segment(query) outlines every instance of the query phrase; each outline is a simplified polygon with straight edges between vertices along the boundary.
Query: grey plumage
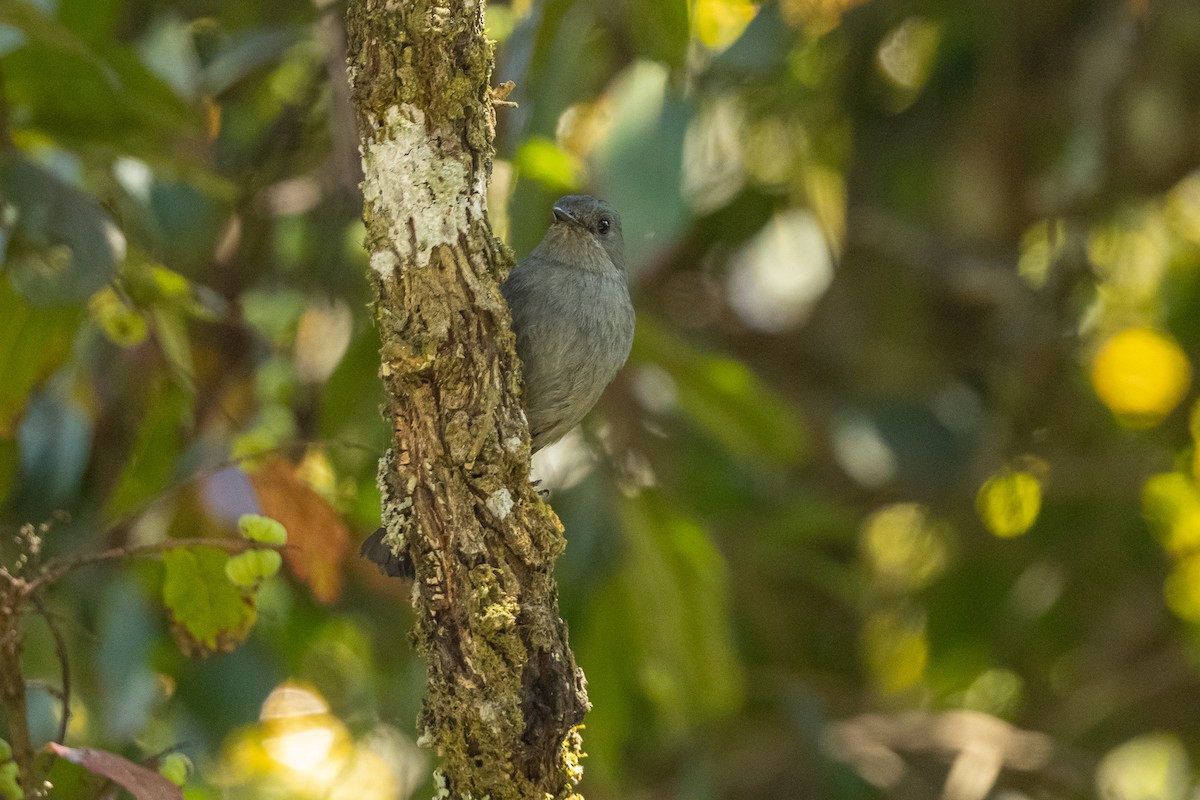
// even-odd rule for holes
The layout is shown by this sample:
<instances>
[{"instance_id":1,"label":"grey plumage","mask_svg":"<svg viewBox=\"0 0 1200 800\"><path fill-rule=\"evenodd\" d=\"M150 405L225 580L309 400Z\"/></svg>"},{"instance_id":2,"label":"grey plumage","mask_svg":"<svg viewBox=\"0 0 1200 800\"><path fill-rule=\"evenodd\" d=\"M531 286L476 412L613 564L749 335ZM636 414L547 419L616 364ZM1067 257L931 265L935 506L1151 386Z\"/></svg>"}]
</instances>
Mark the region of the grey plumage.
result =
<instances>
[{"instance_id":1,"label":"grey plumage","mask_svg":"<svg viewBox=\"0 0 1200 800\"><path fill-rule=\"evenodd\" d=\"M588 195L571 195L560 198L553 206L554 219L539 245L514 268L501 288L511 310L513 329L517 336L517 352L523 365L524 399L534 452L558 440L583 419L629 356L634 330L634 313L628 292L620 215L609 204ZM363 541L359 554L377 564L386 575L412 577L412 564L396 556L384 541L383 527Z\"/></svg>"},{"instance_id":2,"label":"grey plumage","mask_svg":"<svg viewBox=\"0 0 1200 800\"><path fill-rule=\"evenodd\" d=\"M501 289L511 309L524 378L525 400L534 452L556 441L582 420L624 363L630 351L634 329L634 313L628 292L620 216L609 204L589 196L575 195L561 198L554 204L554 220L539 246L515 267Z\"/></svg>"}]
</instances>

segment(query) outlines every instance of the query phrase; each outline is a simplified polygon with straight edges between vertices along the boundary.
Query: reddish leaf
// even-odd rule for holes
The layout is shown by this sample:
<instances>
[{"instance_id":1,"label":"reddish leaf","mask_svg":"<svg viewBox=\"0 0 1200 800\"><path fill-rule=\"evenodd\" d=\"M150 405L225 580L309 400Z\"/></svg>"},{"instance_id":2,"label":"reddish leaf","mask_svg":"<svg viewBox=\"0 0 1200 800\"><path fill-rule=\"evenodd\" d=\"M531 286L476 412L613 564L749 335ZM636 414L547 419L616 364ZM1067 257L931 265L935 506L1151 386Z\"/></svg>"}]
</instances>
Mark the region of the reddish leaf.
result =
<instances>
[{"instance_id":1,"label":"reddish leaf","mask_svg":"<svg viewBox=\"0 0 1200 800\"><path fill-rule=\"evenodd\" d=\"M265 464L249 476L264 514L281 522L288 531L288 546L283 552L288 567L298 578L306 583L320 602L331 603L340 597L342 577L341 569L349 544L349 530L337 511L310 487L296 476L294 466L283 460L277 459Z\"/></svg>"},{"instance_id":2,"label":"reddish leaf","mask_svg":"<svg viewBox=\"0 0 1200 800\"><path fill-rule=\"evenodd\" d=\"M139 765L111 752L90 748L70 748L51 741L47 746L56 755L93 773L113 781L128 791L138 800L183 800L182 789L154 770Z\"/></svg>"}]
</instances>

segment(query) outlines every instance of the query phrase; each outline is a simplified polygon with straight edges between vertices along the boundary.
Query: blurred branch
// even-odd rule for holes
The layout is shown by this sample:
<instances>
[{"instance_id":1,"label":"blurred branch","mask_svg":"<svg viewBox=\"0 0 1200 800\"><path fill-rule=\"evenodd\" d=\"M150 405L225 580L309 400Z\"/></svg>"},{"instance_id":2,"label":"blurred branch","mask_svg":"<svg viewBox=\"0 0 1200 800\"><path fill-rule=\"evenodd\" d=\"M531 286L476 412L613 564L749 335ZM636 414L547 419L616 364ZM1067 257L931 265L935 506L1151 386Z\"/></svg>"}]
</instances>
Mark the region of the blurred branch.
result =
<instances>
[{"instance_id":1,"label":"blurred branch","mask_svg":"<svg viewBox=\"0 0 1200 800\"><path fill-rule=\"evenodd\" d=\"M1185 655L1174 647L1154 654L1125 669L1106 672L1070 691L1059 705L1044 717L1046 726L1053 725L1057 735L1070 739L1079 739L1105 721L1119 718L1147 705L1156 697L1164 696L1171 688L1187 689L1195 679L1194 668Z\"/></svg>"},{"instance_id":2,"label":"blurred branch","mask_svg":"<svg viewBox=\"0 0 1200 800\"><path fill-rule=\"evenodd\" d=\"M111 548L107 550L52 560L43 567L40 575L26 583L26 592L32 594L47 585L55 583L71 572L79 568L109 561L159 554L179 548L194 547L211 547L233 554L258 549L282 549L281 547L246 539L209 538L177 538L141 545Z\"/></svg>"},{"instance_id":3,"label":"blurred branch","mask_svg":"<svg viewBox=\"0 0 1200 800\"><path fill-rule=\"evenodd\" d=\"M942 800L982 800L989 795L1003 771L1052 773L1061 782L1074 787L1087 786L1091 768L1068 754L1046 734L1021 729L988 714L962 710L939 713L915 711L892 714L866 714L833 724L826 734L826 745L834 757L852 765L869 783L894 791L903 791L902 787L913 782L911 761L917 756L931 756L949 767L941 795Z\"/></svg>"},{"instance_id":4,"label":"blurred branch","mask_svg":"<svg viewBox=\"0 0 1200 800\"><path fill-rule=\"evenodd\" d=\"M53 692L61 704L61 712L57 734L54 741L60 744L64 743L71 716L70 704L71 686L68 651L65 640L55 620L45 607L45 603L40 594L35 593L30 596L39 614L46 623L54 641L56 658L59 662L61 686L58 690Z\"/></svg>"},{"instance_id":5,"label":"blurred branch","mask_svg":"<svg viewBox=\"0 0 1200 800\"><path fill-rule=\"evenodd\" d=\"M22 669L21 660L24 638L21 630L26 584L19 579L13 581L6 569L2 574L11 580L0 591L0 702L3 706L8 726L8 740L12 750L12 758L18 766L22 788L29 799L43 796L29 731L26 694L27 688Z\"/></svg>"},{"instance_id":6,"label":"blurred branch","mask_svg":"<svg viewBox=\"0 0 1200 800\"><path fill-rule=\"evenodd\" d=\"M358 197L363 174L358 152L359 139L346 72L347 56L343 3L332 0L313 0L319 11L318 30L323 41L332 99L329 105L329 117L331 148L329 163L335 185L343 192L352 197Z\"/></svg>"}]
</instances>

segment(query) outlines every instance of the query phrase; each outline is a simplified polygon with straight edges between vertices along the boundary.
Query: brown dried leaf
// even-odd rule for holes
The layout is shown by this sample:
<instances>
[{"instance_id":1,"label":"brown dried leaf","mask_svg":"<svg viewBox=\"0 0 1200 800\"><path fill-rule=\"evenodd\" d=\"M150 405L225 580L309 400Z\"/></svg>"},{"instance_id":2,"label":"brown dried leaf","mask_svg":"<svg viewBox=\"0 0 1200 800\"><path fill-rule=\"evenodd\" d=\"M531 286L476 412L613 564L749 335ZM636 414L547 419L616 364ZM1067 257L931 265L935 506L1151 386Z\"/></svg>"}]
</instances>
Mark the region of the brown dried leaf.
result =
<instances>
[{"instance_id":1,"label":"brown dried leaf","mask_svg":"<svg viewBox=\"0 0 1200 800\"><path fill-rule=\"evenodd\" d=\"M340 596L342 580L342 565L349 547L350 537L348 527L336 510L310 487L298 478L294 466L285 460L276 459L264 464L249 475L263 513L283 524L288 532L288 547L283 550L284 560L294 575L309 586L317 600L326 603L335 602Z\"/></svg>"}]
</instances>

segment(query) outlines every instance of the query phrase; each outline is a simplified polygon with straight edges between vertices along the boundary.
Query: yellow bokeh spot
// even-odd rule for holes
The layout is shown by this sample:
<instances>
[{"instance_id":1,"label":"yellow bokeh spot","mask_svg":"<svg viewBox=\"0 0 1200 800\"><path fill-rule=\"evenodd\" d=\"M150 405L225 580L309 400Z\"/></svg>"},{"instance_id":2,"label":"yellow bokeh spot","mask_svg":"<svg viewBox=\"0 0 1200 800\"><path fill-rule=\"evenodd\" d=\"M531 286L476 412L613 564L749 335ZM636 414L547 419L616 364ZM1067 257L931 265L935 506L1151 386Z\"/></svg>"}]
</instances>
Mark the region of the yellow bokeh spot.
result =
<instances>
[{"instance_id":1,"label":"yellow bokeh spot","mask_svg":"<svg viewBox=\"0 0 1200 800\"><path fill-rule=\"evenodd\" d=\"M144 316L135 308L120 297L112 287L105 287L91 296L88 303L89 312L107 338L120 347L132 347L144 341L148 332L148 325Z\"/></svg>"},{"instance_id":2,"label":"yellow bokeh spot","mask_svg":"<svg viewBox=\"0 0 1200 800\"><path fill-rule=\"evenodd\" d=\"M939 24L919 17L909 17L884 37L876 54L877 66L881 75L895 88L907 91L918 91L925 83L933 67L941 35Z\"/></svg>"},{"instance_id":3,"label":"yellow bokeh spot","mask_svg":"<svg viewBox=\"0 0 1200 800\"><path fill-rule=\"evenodd\" d=\"M1110 750L1101 760L1095 772L1097 795L1108 800L1182 800L1187 797L1194 797L1190 790L1192 785L1192 772L1187 750L1175 735L1163 733L1153 733L1137 737Z\"/></svg>"},{"instance_id":4,"label":"yellow bokeh spot","mask_svg":"<svg viewBox=\"0 0 1200 800\"><path fill-rule=\"evenodd\" d=\"M1016 672L1001 668L994 668L986 671L977 677L963 694L962 704L964 708L971 709L998 716L1010 715L1018 709L1023 692L1024 682Z\"/></svg>"},{"instance_id":5,"label":"yellow bokeh spot","mask_svg":"<svg viewBox=\"0 0 1200 800\"><path fill-rule=\"evenodd\" d=\"M1191 477L1179 472L1171 472L1150 476L1143 488L1143 512L1149 524L1169 552L1176 556L1200 550L1200 490Z\"/></svg>"},{"instance_id":6,"label":"yellow bokeh spot","mask_svg":"<svg viewBox=\"0 0 1200 800\"><path fill-rule=\"evenodd\" d=\"M1192 439L1193 439L1192 454L1193 461L1192 466L1193 477L1196 481L1200 481L1200 401L1197 401L1191 412L1189 420L1189 426Z\"/></svg>"},{"instance_id":7,"label":"yellow bokeh spot","mask_svg":"<svg viewBox=\"0 0 1200 800\"><path fill-rule=\"evenodd\" d=\"M1158 215L1148 215L1136 226L1109 225L1095 228L1089 234L1087 242L1087 255L1099 277L1111 288L1116 289L1125 303L1141 300L1146 301L1156 296L1166 267L1168 250L1165 226Z\"/></svg>"},{"instance_id":8,"label":"yellow bokeh spot","mask_svg":"<svg viewBox=\"0 0 1200 800\"><path fill-rule=\"evenodd\" d=\"M1040 512L1042 499L1041 483L1032 473L1021 471L1006 471L991 477L981 487L977 496L977 510L984 524L993 535L1003 538L1010 538L1026 533L1035 522Z\"/></svg>"},{"instance_id":9,"label":"yellow bokeh spot","mask_svg":"<svg viewBox=\"0 0 1200 800\"><path fill-rule=\"evenodd\" d=\"M1022 236L1021 251L1018 263L1018 274L1029 286L1035 289L1043 288L1047 282L1051 268L1062 255L1068 244L1065 225L1061 220L1043 220L1033 226Z\"/></svg>"},{"instance_id":10,"label":"yellow bokeh spot","mask_svg":"<svg viewBox=\"0 0 1200 800\"><path fill-rule=\"evenodd\" d=\"M704 45L714 50L724 49L734 42L743 32L758 11L758 4L739 0L696 0L693 6L692 23L695 36Z\"/></svg>"},{"instance_id":11,"label":"yellow bokeh spot","mask_svg":"<svg viewBox=\"0 0 1200 800\"><path fill-rule=\"evenodd\" d=\"M371 748L354 742L346 725L332 713L325 699L312 687L296 681L287 681L274 689L263 705L259 722L234 732L225 744L215 777L217 783L234 790L234 795L268 798L286 797L296 800L384 800L404 795L392 765Z\"/></svg>"},{"instance_id":12,"label":"yellow bokeh spot","mask_svg":"<svg viewBox=\"0 0 1200 800\"><path fill-rule=\"evenodd\" d=\"M779 9L785 23L792 27L804 27L808 36L817 37L834 29L840 24L842 15L854 7L867 1L865 0L780 0Z\"/></svg>"},{"instance_id":13,"label":"yellow bokeh spot","mask_svg":"<svg viewBox=\"0 0 1200 800\"><path fill-rule=\"evenodd\" d=\"M924 618L918 614L899 611L885 611L874 614L866 621L861 634L861 645L865 663L876 687L885 694L896 694L915 687L922 680L928 662L929 646L926 634Z\"/></svg>"},{"instance_id":14,"label":"yellow bokeh spot","mask_svg":"<svg viewBox=\"0 0 1200 800\"><path fill-rule=\"evenodd\" d=\"M1165 581L1164 592L1166 602L1171 611L1181 618L1190 622L1200 622L1200 554L1195 554L1186 557L1177 562Z\"/></svg>"},{"instance_id":15,"label":"yellow bokeh spot","mask_svg":"<svg viewBox=\"0 0 1200 800\"><path fill-rule=\"evenodd\" d=\"M567 192L576 188L581 183L583 172L583 164L579 159L559 146L554 140L547 137L535 136L526 140L519 149L514 159L514 164L523 177L536 181L549 190Z\"/></svg>"},{"instance_id":16,"label":"yellow bokeh spot","mask_svg":"<svg viewBox=\"0 0 1200 800\"><path fill-rule=\"evenodd\" d=\"M336 500L338 490L337 475L334 467L326 451L322 449L313 448L306 451L296 470L296 477L326 499L332 502Z\"/></svg>"},{"instance_id":17,"label":"yellow bokeh spot","mask_svg":"<svg viewBox=\"0 0 1200 800\"><path fill-rule=\"evenodd\" d=\"M873 575L885 586L910 590L920 589L932 582L944 569L948 559L947 532L945 526L930 522L925 507L914 503L901 503L888 506L874 513L864 524L861 541L863 553Z\"/></svg>"},{"instance_id":18,"label":"yellow bokeh spot","mask_svg":"<svg viewBox=\"0 0 1200 800\"><path fill-rule=\"evenodd\" d=\"M1174 232L1194 243L1200 243L1200 173L1193 173L1178 183L1168 194L1166 206L1167 219Z\"/></svg>"},{"instance_id":19,"label":"yellow bokeh spot","mask_svg":"<svg viewBox=\"0 0 1200 800\"><path fill-rule=\"evenodd\" d=\"M1094 389L1101 400L1115 414L1128 424L1135 426L1153 426L1173 410L1183 398L1191 383L1191 365L1185 354L1172 338L1148 328L1128 328L1108 338L1096 353L1092 363L1091 376Z\"/></svg>"}]
</instances>

